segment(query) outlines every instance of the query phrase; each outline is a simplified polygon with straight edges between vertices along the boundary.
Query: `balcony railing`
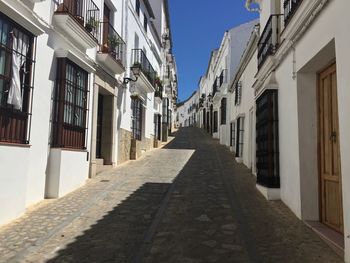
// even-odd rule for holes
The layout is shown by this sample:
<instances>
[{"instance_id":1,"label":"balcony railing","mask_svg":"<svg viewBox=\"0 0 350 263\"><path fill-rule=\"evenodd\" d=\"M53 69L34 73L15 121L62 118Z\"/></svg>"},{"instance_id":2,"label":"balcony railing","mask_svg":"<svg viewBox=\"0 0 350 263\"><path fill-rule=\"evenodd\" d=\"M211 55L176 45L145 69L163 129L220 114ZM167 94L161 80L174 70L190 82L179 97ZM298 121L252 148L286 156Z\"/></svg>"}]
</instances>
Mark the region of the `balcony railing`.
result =
<instances>
[{"instance_id":1,"label":"balcony railing","mask_svg":"<svg viewBox=\"0 0 350 263\"><path fill-rule=\"evenodd\" d=\"M281 26L281 21L280 17L283 15L277 14L275 15L271 15L261 35L258 45L258 68L259 70L269 56L274 55L279 45L279 33Z\"/></svg>"},{"instance_id":2,"label":"balcony railing","mask_svg":"<svg viewBox=\"0 0 350 263\"><path fill-rule=\"evenodd\" d=\"M214 96L218 90L218 78L219 77L215 78L212 89L212 92L213 98Z\"/></svg>"},{"instance_id":3,"label":"balcony railing","mask_svg":"<svg viewBox=\"0 0 350 263\"><path fill-rule=\"evenodd\" d=\"M107 53L116 60L121 62L122 65L124 65L124 56L126 47L126 43L124 41L109 22L101 22L102 42L101 40L100 51L102 53Z\"/></svg>"},{"instance_id":4,"label":"balcony railing","mask_svg":"<svg viewBox=\"0 0 350 263\"><path fill-rule=\"evenodd\" d=\"M85 28L85 29L91 36L97 40L99 39L99 25L100 11L96 4L91 0L56 0L55 2L57 3L55 13L58 14L68 14L74 18L81 26Z\"/></svg>"},{"instance_id":5,"label":"balcony railing","mask_svg":"<svg viewBox=\"0 0 350 263\"><path fill-rule=\"evenodd\" d=\"M156 73L148 59L142 49L133 49L132 51L133 65L139 65L143 73L147 78L152 85L153 86L155 86Z\"/></svg>"},{"instance_id":6,"label":"balcony railing","mask_svg":"<svg viewBox=\"0 0 350 263\"><path fill-rule=\"evenodd\" d=\"M289 22L300 5L302 1L303 0L285 0L284 3L284 19L285 27Z\"/></svg>"},{"instance_id":7,"label":"balcony railing","mask_svg":"<svg viewBox=\"0 0 350 263\"><path fill-rule=\"evenodd\" d=\"M155 80L156 88L157 86L155 93L155 97L160 97L158 98L163 99L163 86L158 78Z\"/></svg>"},{"instance_id":8,"label":"balcony railing","mask_svg":"<svg viewBox=\"0 0 350 263\"><path fill-rule=\"evenodd\" d=\"M222 71L219 77L218 78L218 86L220 87L225 83L227 82L227 70L225 69L223 70Z\"/></svg>"}]
</instances>

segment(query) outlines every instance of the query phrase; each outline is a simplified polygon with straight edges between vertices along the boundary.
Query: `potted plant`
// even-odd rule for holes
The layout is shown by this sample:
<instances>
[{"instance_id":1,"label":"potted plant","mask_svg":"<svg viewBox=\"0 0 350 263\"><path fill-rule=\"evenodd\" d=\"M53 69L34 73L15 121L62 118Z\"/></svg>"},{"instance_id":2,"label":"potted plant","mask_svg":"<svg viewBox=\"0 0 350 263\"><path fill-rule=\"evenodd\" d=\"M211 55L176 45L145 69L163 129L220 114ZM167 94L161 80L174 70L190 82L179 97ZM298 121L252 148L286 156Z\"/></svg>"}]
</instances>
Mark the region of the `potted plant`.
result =
<instances>
[{"instance_id":1,"label":"potted plant","mask_svg":"<svg viewBox=\"0 0 350 263\"><path fill-rule=\"evenodd\" d=\"M94 17L90 17L85 26L86 29L90 34L91 32L96 30L99 24L98 19L97 21Z\"/></svg>"},{"instance_id":2,"label":"potted plant","mask_svg":"<svg viewBox=\"0 0 350 263\"><path fill-rule=\"evenodd\" d=\"M110 35L112 36L108 36L108 44L110 49L115 50L116 48L117 47L123 43L123 41L116 35Z\"/></svg>"}]
</instances>

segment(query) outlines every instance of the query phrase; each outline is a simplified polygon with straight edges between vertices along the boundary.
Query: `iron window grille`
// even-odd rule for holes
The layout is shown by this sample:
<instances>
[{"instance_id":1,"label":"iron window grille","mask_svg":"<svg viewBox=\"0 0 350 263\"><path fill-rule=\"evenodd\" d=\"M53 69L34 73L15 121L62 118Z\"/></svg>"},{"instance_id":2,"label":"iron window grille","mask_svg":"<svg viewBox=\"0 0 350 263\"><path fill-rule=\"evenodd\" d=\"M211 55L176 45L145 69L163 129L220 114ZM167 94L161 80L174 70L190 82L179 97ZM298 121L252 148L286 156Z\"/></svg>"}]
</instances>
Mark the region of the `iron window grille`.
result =
<instances>
[{"instance_id":1,"label":"iron window grille","mask_svg":"<svg viewBox=\"0 0 350 263\"><path fill-rule=\"evenodd\" d=\"M236 156L239 157L243 157L244 138L244 117L239 117L237 120L237 126L236 149Z\"/></svg>"},{"instance_id":2,"label":"iron window grille","mask_svg":"<svg viewBox=\"0 0 350 263\"><path fill-rule=\"evenodd\" d=\"M132 128L132 133L133 139L135 139L141 141L142 139L142 116L143 112L142 105L142 101L138 98L132 98L131 102L132 116L132 125L131 130Z\"/></svg>"},{"instance_id":3,"label":"iron window grille","mask_svg":"<svg viewBox=\"0 0 350 263\"><path fill-rule=\"evenodd\" d=\"M279 151L278 128L278 95L277 90L267 90L257 99L256 106L256 151L257 173L257 183L264 186L272 188L279 188L280 184L279 169Z\"/></svg>"},{"instance_id":4,"label":"iron window grille","mask_svg":"<svg viewBox=\"0 0 350 263\"><path fill-rule=\"evenodd\" d=\"M70 60L66 58L59 58L57 61L57 72L54 98L53 127L53 133L51 146L61 148L82 149L86 149L87 141L87 127L89 91L88 77L88 73Z\"/></svg>"},{"instance_id":5,"label":"iron window grille","mask_svg":"<svg viewBox=\"0 0 350 263\"><path fill-rule=\"evenodd\" d=\"M236 81L235 90L235 104L236 106L240 105L241 101L242 93L242 84L239 80L237 83Z\"/></svg>"},{"instance_id":6,"label":"iron window grille","mask_svg":"<svg viewBox=\"0 0 350 263\"><path fill-rule=\"evenodd\" d=\"M231 125L231 141L230 146L232 146L235 152L236 148L236 126L235 122L232 122Z\"/></svg>"},{"instance_id":7,"label":"iron window grille","mask_svg":"<svg viewBox=\"0 0 350 263\"><path fill-rule=\"evenodd\" d=\"M23 144L29 144L30 140L30 133L32 114L33 88L35 67L36 37L2 13L0 13L0 142Z\"/></svg>"},{"instance_id":8,"label":"iron window grille","mask_svg":"<svg viewBox=\"0 0 350 263\"><path fill-rule=\"evenodd\" d=\"M163 113L162 116L163 114L162 118L162 122L163 124L167 124L168 122L168 105L169 101L166 97L165 99L164 97L162 107L163 107L162 112Z\"/></svg>"},{"instance_id":9,"label":"iron window grille","mask_svg":"<svg viewBox=\"0 0 350 263\"><path fill-rule=\"evenodd\" d=\"M227 100L226 98L222 98L221 103L221 109L220 107L221 113L221 125L225 125L226 124L227 112Z\"/></svg>"}]
</instances>

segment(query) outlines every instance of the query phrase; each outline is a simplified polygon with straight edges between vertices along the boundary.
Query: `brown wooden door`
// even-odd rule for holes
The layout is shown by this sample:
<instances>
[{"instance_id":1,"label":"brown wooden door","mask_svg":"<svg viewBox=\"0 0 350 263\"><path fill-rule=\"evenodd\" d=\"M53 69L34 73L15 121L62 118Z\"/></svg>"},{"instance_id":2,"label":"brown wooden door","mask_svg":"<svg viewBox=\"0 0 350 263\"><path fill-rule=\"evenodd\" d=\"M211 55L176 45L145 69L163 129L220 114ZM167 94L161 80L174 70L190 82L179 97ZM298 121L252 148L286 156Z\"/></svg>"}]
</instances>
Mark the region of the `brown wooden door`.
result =
<instances>
[{"instance_id":1,"label":"brown wooden door","mask_svg":"<svg viewBox=\"0 0 350 263\"><path fill-rule=\"evenodd\" d=\"M338 113L337 92L336 69L336 64L334 64L319 74L319 134L320 156L320 167L321 201L321 219L323 223L339 232L343 233L343 219L342 198L340 150L339 145L339 132Z\"/></svg>"}]
</instances>

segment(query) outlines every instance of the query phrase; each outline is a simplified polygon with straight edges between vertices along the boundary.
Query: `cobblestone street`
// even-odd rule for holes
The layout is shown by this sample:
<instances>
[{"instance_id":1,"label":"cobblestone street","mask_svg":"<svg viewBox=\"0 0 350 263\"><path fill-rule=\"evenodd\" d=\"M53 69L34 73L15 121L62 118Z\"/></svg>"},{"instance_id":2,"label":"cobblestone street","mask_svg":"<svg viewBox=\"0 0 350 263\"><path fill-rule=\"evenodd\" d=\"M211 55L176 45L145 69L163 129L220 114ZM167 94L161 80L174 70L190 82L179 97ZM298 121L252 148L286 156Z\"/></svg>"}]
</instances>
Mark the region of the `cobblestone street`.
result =
<instances>
[{"instance_id":1,"label":"cobblestone street","mask_svg":"<svg viewBox=\"0 0 350 263\"><path fill-rule=\"evenodd\" d=\"M122 262L175 262L179 263L212 262L330 262L343 262L315 233L293 215L282 202L268 202L255 190L255 177L242 165L236 163L228 149L220 145L202 130L194 128L184 128L177 133L175 138L163 148L146 153L140 160L129 162L111 171L106 172L92 179L82 188L58 200L46 200L32 208L23 216L14 222L0 229L0 262Z\"/></svg>"}]
</instances>

